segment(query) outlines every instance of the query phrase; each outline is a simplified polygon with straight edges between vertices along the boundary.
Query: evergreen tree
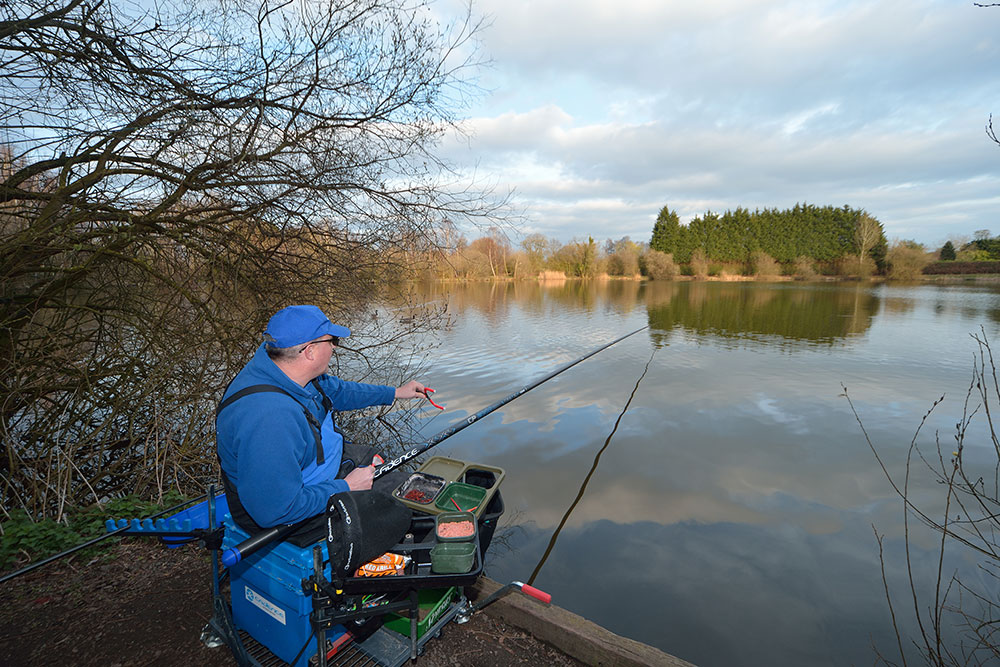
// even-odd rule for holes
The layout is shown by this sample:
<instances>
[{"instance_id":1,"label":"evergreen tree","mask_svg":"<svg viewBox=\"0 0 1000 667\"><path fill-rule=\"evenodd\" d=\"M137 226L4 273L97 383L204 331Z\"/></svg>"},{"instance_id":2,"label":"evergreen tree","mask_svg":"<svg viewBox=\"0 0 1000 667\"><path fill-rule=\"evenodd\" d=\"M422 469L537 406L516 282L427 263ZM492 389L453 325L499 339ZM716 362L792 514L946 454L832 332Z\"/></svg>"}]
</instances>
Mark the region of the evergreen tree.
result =
<instances>
[{"instance_id":1,"label":"evergreen tree","mask_svg":"<svg viewBox=\"0 0 1000 667\"><path fill-rule=\"evenodd\" d=\"M979 230L975 233L978 237L969 246L985 253L989 260L996 260L1000 259L1000 237L992 238L982 238L983 233L988 234L988 230Z\"/></svg>"},{"instance_id":2,"label":"evergreen tree","mask_svg":"<svg viewBox=\"0 0 1000 667\"><path fill-rule=\"evenodd\" d=\"M942 261L952 261L956 259L956 251L954 246L951 241L947 241L941 249L940 252L939 259Z\"/></svg>"},{"instance_id":3,"label":"evergreen tree","mask_svg":"<svg viewBox=\"0 0 1000 667\"><path fill-rule=\"evenodd\" d=\"M650 243L650 248L656 250L666 253L676 253L680 237L680 225L679 218L676 212L670 210L668 206L664 206L658 214Z\"/></svg>"},{"instance_id":4,"label":"evergreen tree","mask_svg":"<svg viewBox=\"0 0 1000 667\"><path fill-rule=\"evenodd\" d=\"M686 226L681 226L675 213L664 207L657 218L650 244L651 249L671 253L677 262L688 263L695 248L702 248L708 258L715 261L738 262L747 261L754 252L761 251L780 262L790 263L803 256L819 261L831 261L850 254L872 258L880 270L884 267L887 245L880 223L862 210L853 209L848 206L837 208L830 206L819 207L808 204L796 204L794 208L782 211L771 209L750 211L741 207L720 215L708 211L703 215L695 218ZM864 249L859 251L857 233L861 220L865 222ZM993 240L978 241L986 251L992 250ZM996 250L1000 255L1000 238Z\"/></svg>"}]
</instances>

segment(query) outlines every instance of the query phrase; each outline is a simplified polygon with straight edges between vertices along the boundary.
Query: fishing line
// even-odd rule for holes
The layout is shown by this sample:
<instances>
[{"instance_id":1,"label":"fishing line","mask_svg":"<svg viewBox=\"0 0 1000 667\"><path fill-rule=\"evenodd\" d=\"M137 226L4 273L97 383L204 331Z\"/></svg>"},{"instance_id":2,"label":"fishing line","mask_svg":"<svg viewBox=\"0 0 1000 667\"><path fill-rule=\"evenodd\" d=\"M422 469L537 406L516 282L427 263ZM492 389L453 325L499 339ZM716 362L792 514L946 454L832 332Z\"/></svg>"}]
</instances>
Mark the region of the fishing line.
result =
<instances>
[{"instance_id":1,"label":"fishing line","mask_svg":"<svg viewBox=\"0 0 1000 667\"><path fill-rule=\"evenodd\" d=\"M555 545L561 531L567 522L569 517L582 498L590 481L598 466L601 456L608 447L620 423L628 409L638 389L641 382L647 373L650 365L658 348L654 347L653 351L622 410L604 444L595 456L593 464L582 485L574 501L567 510L558 526L554 532L544 553L528 580L527 584L532 585Z\"/></svg>"}]
</instances>

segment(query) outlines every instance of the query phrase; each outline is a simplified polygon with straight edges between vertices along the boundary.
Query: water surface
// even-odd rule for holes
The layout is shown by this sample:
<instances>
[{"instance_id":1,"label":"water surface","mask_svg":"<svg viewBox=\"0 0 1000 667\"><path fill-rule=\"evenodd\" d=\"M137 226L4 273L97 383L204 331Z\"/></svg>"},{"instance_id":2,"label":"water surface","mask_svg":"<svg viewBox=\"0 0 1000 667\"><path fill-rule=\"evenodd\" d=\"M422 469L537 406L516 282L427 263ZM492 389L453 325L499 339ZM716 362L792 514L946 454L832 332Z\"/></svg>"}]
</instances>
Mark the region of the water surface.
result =
<instances>
[{"instance_id":1,"label":"water surface","mask_svg":"<svg viewBox=\"0 0 1000 667\"><path fill-rule=\"evenodd\" d=\"M882 585L876 529L884 538L889 582L898 596L904 594L902 507L878 466L843 395L845 386L891 473L900 475L913 432L935 400L945 395L917 440L932 452L936 430L948 449L968 391L975 345L970 332L996 337L1000 324L1000 292L991 286L878 286L855 284L613 283L435 285L421 288L420 300L447 302L453 325L441 333L424 378L448 410L428 417L422 433L429 436L599 345L644 325L649 327L534 390L447 441L432 452L505 468L505 545L497 545L486 570L495 580L527 580L538 567L535 585L553 594L554 602L617 632L701 665L836 665L872 663L872 642L891 655L895 645ZM919 581L930 584L936 554L934 537L917 531L912 540ZM979 426L967 458L989 463L991 450ZM915 489L916 499L936 507L941 489L929 482ZM610 443L601 451L647 363L650 367ZM565 523L542 566L538 566L560 523ZM971 571L971 563L959 559L953 566ZM587 477L585 493L567 516Z\"/></svg>"}]
</instances>

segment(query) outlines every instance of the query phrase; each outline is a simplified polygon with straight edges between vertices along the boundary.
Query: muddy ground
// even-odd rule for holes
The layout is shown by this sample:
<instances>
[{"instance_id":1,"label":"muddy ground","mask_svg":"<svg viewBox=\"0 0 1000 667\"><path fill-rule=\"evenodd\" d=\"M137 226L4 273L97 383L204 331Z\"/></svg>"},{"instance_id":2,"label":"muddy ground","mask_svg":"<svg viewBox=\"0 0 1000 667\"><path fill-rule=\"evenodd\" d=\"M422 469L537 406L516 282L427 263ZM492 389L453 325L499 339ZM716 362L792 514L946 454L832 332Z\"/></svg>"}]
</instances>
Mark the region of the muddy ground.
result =
<instances>
[{"instance_id":1,"label":"muddy ground","mask_svg":"<svg viewBox=\"0 0 1000 667\"><path fill-rule=\"evenodd\" d=\"M226 647L209 649L200 642L200 633L211 613L210 573L207 552L194 546L169 550L150 540L125 539L99 558L84 561L67 557L0 585L0 665L66 665L108 667L142 665L228 666L236 663ZM429 642L423 655L415 662L416 667L536 665L571 666L583 664L519 630L479 612L468 624L448 624L440 637Z\"/></svg>"}]
</instances>

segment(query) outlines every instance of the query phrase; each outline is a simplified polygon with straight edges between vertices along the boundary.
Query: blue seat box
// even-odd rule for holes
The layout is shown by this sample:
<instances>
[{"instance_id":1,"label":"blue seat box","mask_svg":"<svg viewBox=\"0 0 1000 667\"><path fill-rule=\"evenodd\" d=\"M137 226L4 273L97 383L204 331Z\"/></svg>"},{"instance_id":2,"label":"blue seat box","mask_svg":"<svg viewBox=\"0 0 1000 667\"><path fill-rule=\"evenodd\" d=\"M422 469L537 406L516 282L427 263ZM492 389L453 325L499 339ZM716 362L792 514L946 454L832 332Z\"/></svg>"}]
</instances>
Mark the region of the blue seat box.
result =
<instances>
[{"instance_id":1,"label":"blue seat box","mask_svg":"<svg viewBox=\"0 0 1000 667\"><path fill-rule=\"evenodd\" d=\"M284 662L290 663L309 639L310 644L293 667L306 667L309 657L316 654L316 640L311 634L309 615L312 609L312 599L302 590L302 580L313 574L312 546L301 548L285 542L266 546L230 568L230 590L233 619L236 627L246 631ZM236 546L249 537L227 514L224 518L225 534L223 542L223 550ZM337 626L327 631L327 639L333 641L345 632L343 626ZM326 541L320 541L324 560L328 559ZM329 565L324 573L329 577Z\"/></svg>"}]
</instances>

